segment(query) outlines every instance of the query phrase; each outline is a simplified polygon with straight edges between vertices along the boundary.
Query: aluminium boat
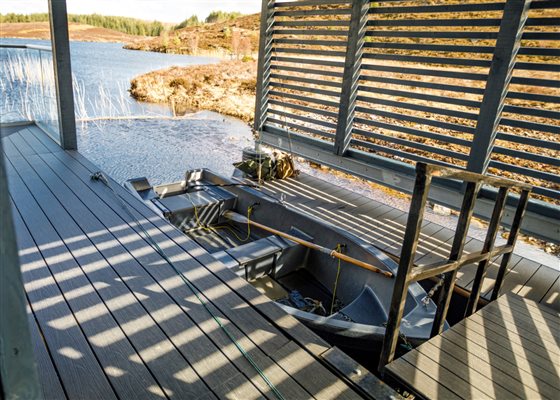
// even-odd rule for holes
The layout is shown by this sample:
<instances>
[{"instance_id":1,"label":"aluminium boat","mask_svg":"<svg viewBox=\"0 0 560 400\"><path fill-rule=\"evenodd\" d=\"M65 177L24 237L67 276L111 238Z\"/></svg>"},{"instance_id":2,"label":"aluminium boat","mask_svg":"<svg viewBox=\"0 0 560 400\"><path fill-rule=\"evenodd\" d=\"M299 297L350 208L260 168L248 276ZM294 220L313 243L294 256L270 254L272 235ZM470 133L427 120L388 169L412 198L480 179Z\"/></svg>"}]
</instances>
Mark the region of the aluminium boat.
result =
<instances>
[{"instance_id":1,"label":"aluminium boat","mask_svg":"<svg viewBox=\"0 0 560 400\"><path fill-rule=\"evenodd\" d=\"M223 177L207 169L187 171L183 181L153 186L145 177L128 180L124 185L157 213L169 221L229 268L275 302L280 307L332 343L342 348L373 351L380 348L384 335L395 280L387 276L398 272L396 262L374 246L338 227L288 207L282 202L265 194L243 179ZM429 338L436 307L423 288L416 282L409 285L401 327L401 338L406 346L417 345ZM333 251L369 266L381 273L333 257Z\"/></svg>"}]
</instances>

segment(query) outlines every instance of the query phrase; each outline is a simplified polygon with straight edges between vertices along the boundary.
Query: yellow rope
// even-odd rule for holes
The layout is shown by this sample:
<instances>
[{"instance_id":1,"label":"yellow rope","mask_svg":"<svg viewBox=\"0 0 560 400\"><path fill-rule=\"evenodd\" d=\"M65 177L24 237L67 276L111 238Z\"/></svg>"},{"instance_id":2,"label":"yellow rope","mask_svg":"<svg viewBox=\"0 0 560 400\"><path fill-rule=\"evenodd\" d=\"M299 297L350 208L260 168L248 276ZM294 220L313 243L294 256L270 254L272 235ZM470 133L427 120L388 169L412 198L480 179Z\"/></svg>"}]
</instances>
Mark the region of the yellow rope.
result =
<instances>
[{"instance_id":1,"label":"yellow rope","mask_svg":"<svg viewBox=\"0 0 560 400\"><path fill-rule=\"evenodd\" d=\"M239 241L244 242L249 241L251 232L250 227L250 216L252 212L253 208L252 206L248 207L247 214L247 234L245 238L241 238L232 228L226 225L222 226L206 226L202 224L199 218L197 207L195 205L188 192L186 192L188 198L193 206L195 216L195 220L198 228L208 231L213 232L217 229L226 229L230 231Z\"/></svg>"},{"instance_id":2,"label":"yellow rope","mask_svg":"<svg viewBox=\"0 0 560 400\"><path fill-rule=\"evenodd\" d=\"M336 293L340 274L341 268L341 261L342 260L338 259L337 271L335 280L333 290L332 300L330 310L330 315L334 314L333 313L336 296ZM336 251L339 252L341 251L341 245L337 243Z\"/></svg>"}]
</instances>

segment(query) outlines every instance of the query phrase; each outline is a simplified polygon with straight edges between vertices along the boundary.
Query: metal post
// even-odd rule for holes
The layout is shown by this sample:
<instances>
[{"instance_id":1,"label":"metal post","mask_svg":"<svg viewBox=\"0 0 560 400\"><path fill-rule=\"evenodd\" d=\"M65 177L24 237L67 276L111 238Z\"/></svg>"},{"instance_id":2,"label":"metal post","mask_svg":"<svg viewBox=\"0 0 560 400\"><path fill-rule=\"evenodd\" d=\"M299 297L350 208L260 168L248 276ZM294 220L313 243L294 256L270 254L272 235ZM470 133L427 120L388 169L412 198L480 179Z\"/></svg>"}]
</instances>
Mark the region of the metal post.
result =
<instances>
[{"instance_id":1,"label":"metal post","mask_svg":"<svg viewBox=\"0 0 560 400\"><path fill-rule=\"evenodd\" d=\"M49 8L51 39L53 55L53 61L58 113L60 136L60 143L63 149L68 150L77 150L77 144L75 114L73 93L71 63L68 28L68 24L66 0L48 0Z\"/></svg>"},{"instance_id":2,"label":"metal post","mask_svg":"<svg viewBox=\"0 0 560 400\"><path fill-rule=\"evenodd\" d=\"M268 105L268 95L270 75L270 69L272 49L273 44L272 35L274 20L274 6L275 0L262 0L259 47L256 96L254 128L255 132L260 132L266 119L266 109Z\"/></svg>"},{"instance_id":3,"label":"metal post","mask_svg":"<svg viewBox=\"0 0 560 400\"><path fill-rule=\"evenodd\" d=\"M523 219L529 199L530 191L526 190L523 190L520 197L509 235L507 242L507 245L514 246L521 228L521 223ZM491 301L496 300L499 294L507 268L513 253L513 251L504 254L502 259L491 296Z\"/></svg>"},{"instance_id":4,"label":"metal post","mask_svg":"<svg viewBox=\"0 0 560 400\"><path fill-rule=\"evenodd\" d=\"M0 329L0 385L1 389L0 398L9 399L36 399L41 398L26 310L26 303L19 262L8 191L1 140L0 141L0 314L1 318Z\"/></svg>"},{"instance_id":5,"label":"metal post","mask_svg":"<svg viewBox=\"0 0 560 400\"><path fill-rule=\"evenodd\" d=\"M508 187L501 187L498 194L489 225L482 251L483 254L490 252L493 250L499 227L504 211L509 189ZM486 275L487 268L491 261L489 258L479 263L473 283L465 312L465 318L471 315L476 311L482 285Z\"/></svg>"},{"instance_id":6,"label":"metal post","mask_svg":"<svg viewBox=\"0 0 560 400\"><path fill-rule=\"evenodd\" d=\"M468 171L484 174L489 164L501 116L516 60L516 56L520 46L520 42L530 5L532 0L508 0L505 6L485 90L478 117L477 124L467 166Z\"/></svg>"},{"instance_id":7,"label":"metal post","mask_svg":"<svg viewBox=\"0 0 560 400\"><path fill-rule=\"evenodd\" d=\"M402 317L409 284L409 276L414 264L414 259L418 243L425 206L428 196L431 177L426 173L427 165L423 163L418 163L416 169L416 177L409 215L407 222L399 266L393 289L391 304L381 353L378 367L378 371L383 373L384 367L393 360L399 335L401 321Z\"/></svg>"},{"instance_id":8,"label":"metal post","mask_svg":"<svg viewBox=\"0 0 560 400\"><path fill-rule=\"evenodd\" d=\"M334 153L338 155L343 155L348 148L351 138L351 131L353 124L359 81L366 30L368 18L368 11L370 7L370 0L354 0L352 4L352 12L350 20L342 85L337 123L337 128L335 140Z\"/></svg>"},{"instance_id":9,"label":"metal post","mask_svg":"<svg viewBox=\"0 0 560 400\"><path fill-rule=\"evenodd\" d=\"M480 182L468 182L466 185L465 193L450 254L449 261L456 261L460 259L462 255L466 238L472 217L477 196L481 186ZM450 302L457 274L457 269L444 274L444 282L436 303L437 309L434 320L431 333L431 337L438 335L442 332L444 325Z\"/></svg>"}]
</instances>

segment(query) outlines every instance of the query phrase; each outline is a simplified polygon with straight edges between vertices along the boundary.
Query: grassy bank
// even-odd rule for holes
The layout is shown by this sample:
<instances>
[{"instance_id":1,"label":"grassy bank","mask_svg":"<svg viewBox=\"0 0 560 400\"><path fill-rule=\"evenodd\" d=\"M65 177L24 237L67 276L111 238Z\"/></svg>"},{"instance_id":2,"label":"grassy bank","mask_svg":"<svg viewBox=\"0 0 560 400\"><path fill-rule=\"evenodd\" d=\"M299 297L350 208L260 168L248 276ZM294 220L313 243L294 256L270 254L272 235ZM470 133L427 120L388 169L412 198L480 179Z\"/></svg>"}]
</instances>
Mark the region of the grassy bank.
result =
<instances>
[{"instance_id":1,"label":"grassy bank","mask_svg":"<svg viewBox=\"0 0 560 400\"><path fill-rule=\"evenodd\" d=\"M204 109L235 117L247 122L251 122L253 118L256 86L256 72L257 66L255 61L224 61L217 64L183 67L175 67L151 72L134 78L131 83L131 94L136 100L159 103L166 103L173 107L176 113L180 114L190 110Z\"/></svg>"}]
</instances>

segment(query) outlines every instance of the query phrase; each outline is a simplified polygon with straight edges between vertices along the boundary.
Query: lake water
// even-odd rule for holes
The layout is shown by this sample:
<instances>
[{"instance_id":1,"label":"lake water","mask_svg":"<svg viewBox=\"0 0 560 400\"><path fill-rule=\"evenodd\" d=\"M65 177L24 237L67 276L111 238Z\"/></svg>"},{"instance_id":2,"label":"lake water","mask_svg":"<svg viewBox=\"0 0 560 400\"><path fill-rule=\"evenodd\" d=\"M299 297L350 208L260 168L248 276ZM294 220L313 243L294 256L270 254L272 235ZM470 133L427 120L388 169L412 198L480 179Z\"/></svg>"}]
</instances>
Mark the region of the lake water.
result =
<instances>
[{"instance_id":1,"label":"lake water","mask_svg":"<svg viewBox=\"0 0 560 400\"><path fill-rule=\"evenodd\" d=\"M155 184L181 179L187 169L206 167L227 175L233 172L232 163L240 159L242 148L253 144L250 127L241 121L210 112L198 112L178 118L169 118L172 114L167 106L137 102L128 93L131 79L139 74L176 65L181 66L214 63L217 59L206 57L198 57L126 50L118 43L71 42L72 71L75 77L76 105L78 115L94 121L78 122L78 145L81 152L121 183L130 178L146 175ZM19 39L1 39L0 43L50 45L49 41ZM22 50L1 50L0 62L5 63L10 56ZM132 117L133 118L106 120L102 117ZM137 118L144 115L151 118Z\"/></svg>"}]
</instances>

